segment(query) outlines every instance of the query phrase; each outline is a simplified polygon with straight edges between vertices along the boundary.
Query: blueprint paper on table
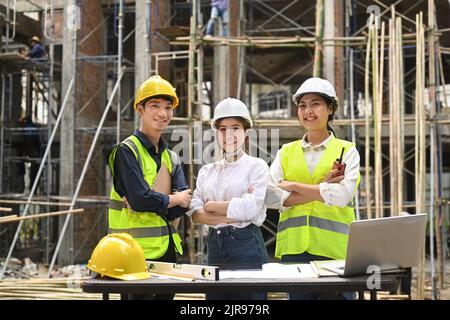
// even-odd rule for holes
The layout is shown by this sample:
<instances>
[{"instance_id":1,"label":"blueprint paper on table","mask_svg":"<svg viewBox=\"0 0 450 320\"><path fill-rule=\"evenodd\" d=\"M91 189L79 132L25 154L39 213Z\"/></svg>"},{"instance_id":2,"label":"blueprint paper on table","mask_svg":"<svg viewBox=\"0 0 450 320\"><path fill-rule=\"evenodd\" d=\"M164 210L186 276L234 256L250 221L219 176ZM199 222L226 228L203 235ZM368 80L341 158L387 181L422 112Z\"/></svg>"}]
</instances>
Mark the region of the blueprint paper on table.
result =
<instances>
[{"instance_id":1,"label":"blueprint paper on table","mask_svg":"<svg viewBox=\"0 0 450 320\"><path fill-rule=\"evenodd\" d=\"M310 264L289 264L271 263L267 263L262 266L262 270L219 270L219 279L238 279L242 278L263 279L280 279L293 278L297 279L302 278L317 278L318 276L312 268Z\"/></svg>"}]
</instances>

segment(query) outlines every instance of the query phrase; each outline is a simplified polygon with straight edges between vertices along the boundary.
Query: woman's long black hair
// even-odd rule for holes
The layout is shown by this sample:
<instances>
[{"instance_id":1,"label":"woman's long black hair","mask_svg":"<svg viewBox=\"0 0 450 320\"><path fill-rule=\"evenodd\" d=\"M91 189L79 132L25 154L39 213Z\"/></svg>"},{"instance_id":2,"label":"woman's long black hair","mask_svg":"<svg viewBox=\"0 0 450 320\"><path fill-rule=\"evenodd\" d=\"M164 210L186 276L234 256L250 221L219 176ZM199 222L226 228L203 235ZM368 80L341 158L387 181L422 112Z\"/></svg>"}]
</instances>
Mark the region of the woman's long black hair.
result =
<instances>
[{"instance_id":1,"label":"woman's long black hair","mask_svg":"<svg viewBox=\"0 0 450 320\"><path fill-rule=\"evenodd\" d=\"M332 108L332 112L328 117L327 130L332 132L334 136L336 136L335 132L331 126L330 127L330 122L332 122L333 118L338 106L336 101L333 99L325 95L322 95L321 93L322 99L323 97L327 104L327 105L331 107Z\"/></svg>"}]
</instances>

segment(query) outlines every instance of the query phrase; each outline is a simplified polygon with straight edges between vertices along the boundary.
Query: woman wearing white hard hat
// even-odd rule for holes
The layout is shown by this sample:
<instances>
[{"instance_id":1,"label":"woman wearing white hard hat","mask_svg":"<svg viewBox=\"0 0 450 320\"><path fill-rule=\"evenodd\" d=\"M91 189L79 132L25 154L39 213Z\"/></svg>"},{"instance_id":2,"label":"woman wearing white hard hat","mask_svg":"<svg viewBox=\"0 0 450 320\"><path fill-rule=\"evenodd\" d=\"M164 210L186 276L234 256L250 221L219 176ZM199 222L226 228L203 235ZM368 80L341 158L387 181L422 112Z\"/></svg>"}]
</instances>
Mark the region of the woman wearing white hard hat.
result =
<instances>
[{"instance_id":1,"label":"woman wearing white hard hat","mask_svg":"<svg viewBox=\"0 0 450 320\"><path fill-rule=\"evenodd\" d=\"M334 87L329 81L319 78L310 78L304 82L293 96L293 101L298 108L298 119L307 132L301 139L282 146L270 168L272 183L278 187L281 201L279 202L280 214L277 236L275 257L284 262L307 263L316 260L345 259L349 224L355 220L354 209L350 206L360 178L359 173L360 157L353 143L336 138L329 124L338 108L338 100ZM325 297L320 294L297 294L290 294L290 299L318 299ZM332 294L333 298L354 298L354 293L340 295ZM325 298L331 298L330 293Z\"/></svg>"},{"instance_id":2,"label":"woman wearing white hard hat","mask_svg":"<svg viewBox=\"0 0 450 320\"><path fill-rule=\"evenodd\" d=\"M251 268L260 267L269 260L260 228L266 217L265 197L268 181L269 169L264 160L250 156L245 151L245 141L249 130L253 124L247 107L242 101L232 98L227 98L217 104L211 124L216 133L216 138L220 148L221 160L203 166L199 171L189 213L193 222L208 225L209 229L207 240L207 265L216 265L225 267L246 267ZM221 294L206 294L206 299L266 299L266 293L246 293Z\"/></svg>"}]
</instances>

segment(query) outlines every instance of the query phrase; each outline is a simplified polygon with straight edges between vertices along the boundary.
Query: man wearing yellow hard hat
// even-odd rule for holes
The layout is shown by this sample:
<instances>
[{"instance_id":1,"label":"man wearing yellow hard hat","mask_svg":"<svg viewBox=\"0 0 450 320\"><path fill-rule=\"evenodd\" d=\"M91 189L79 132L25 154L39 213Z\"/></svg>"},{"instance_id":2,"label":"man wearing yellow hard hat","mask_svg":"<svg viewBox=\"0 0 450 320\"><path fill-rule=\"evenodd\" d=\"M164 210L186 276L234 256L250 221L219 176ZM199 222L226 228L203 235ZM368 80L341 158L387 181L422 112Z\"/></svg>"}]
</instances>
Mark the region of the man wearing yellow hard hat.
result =
<instances>
[{"instance_id":1,"label":"man wearing yellow hard hat","mask_svg":"<svg viewBox=\"0 0 450 320\"><path fill-rule=\"evenodd\" d=\"M168 149L168 145L161 136L173 117L173 109L179 105L179 100L173 86L160 76L155 75L143 82L137 91L135 99L134 108L141 120L140 128L113 149L109 158L109 164L113 177L113 184L110 197L109 214L109 233L129 233L143 249L145 259L155 261L176 262L176 253L182 254L181 238L169 222L186 213L191 199L191 191L188 186L177 154ZM152 188L157 174L161 168L167 169L171 177L171 189L173 193L169 195L158 192ZM171 299L174 295L160 295L154 298ZM122 199L127 199L128 205ZM143 298L152 298L147 296Z\"/></svg>"}]
</instances>

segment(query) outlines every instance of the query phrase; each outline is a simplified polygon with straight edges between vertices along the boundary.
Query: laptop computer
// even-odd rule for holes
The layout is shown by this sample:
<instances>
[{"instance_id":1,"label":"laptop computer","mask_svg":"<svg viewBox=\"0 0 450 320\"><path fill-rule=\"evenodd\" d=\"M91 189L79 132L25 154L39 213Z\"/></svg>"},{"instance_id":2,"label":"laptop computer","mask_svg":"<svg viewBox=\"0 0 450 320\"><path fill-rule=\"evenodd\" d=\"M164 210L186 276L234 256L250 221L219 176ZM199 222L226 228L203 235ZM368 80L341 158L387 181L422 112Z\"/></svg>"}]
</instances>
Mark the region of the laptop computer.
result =
<instances>
[{"instance_id":1,"label":"laptop computer","mask_svg":"<svg viewBox=\"0 0 450 320\"><path fill-rule=\"evenodd\" d=\"M418 264L423 249L426 227L426 214L416 214L367 220L363 220L352 222L349 229L349 237L346 256L346 260L334 260L327 263L323 261L322 267L339 275L344 276L349 276L367 274L369 266L375 265L382 271L396 270L404 268L412 267Z\"/></svg>"}]
</instances>

